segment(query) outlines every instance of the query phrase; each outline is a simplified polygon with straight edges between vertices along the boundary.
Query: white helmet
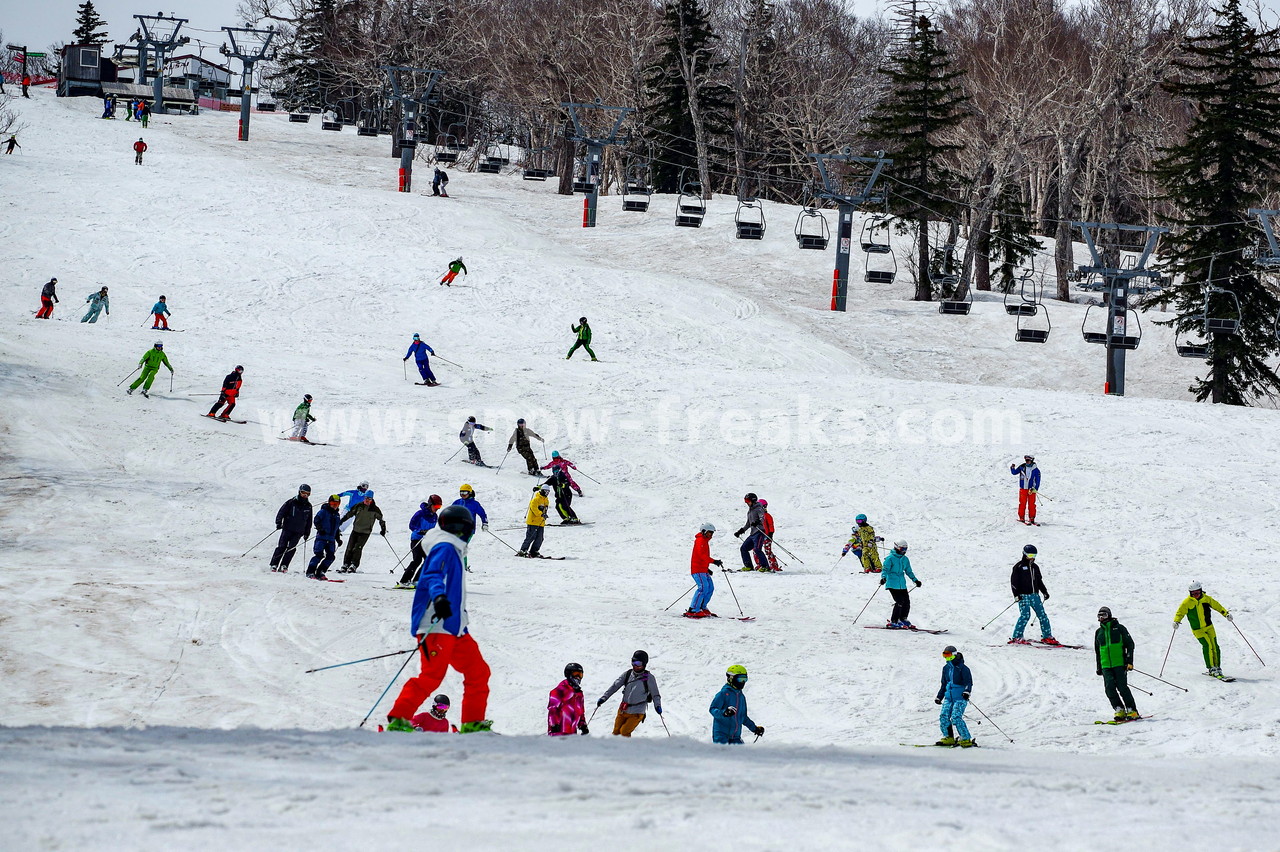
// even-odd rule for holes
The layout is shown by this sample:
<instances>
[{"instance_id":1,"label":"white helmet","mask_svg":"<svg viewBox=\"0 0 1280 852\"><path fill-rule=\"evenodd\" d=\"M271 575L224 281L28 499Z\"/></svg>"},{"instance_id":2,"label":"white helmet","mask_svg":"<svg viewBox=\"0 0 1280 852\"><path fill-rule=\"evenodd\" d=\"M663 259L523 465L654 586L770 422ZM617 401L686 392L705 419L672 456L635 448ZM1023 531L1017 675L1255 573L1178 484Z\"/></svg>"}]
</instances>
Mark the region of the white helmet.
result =
<instances>
[{"instance_id":1,"label":"white helmet","mask_svg":"<svg viewBox=\"0 0 1280 852\"><path fill-rule=\"evenodd\" d=\"M358 485L358 489L362 491L367 491L369 488L369 483L367 479L361 481Z\"/></svg>"},{"instance_id":2,"label":"white helmet","mask_svg":"<svg viewBox=\"0 0 1280 852\"><path fill-rule=\"evenodd\" d=\"M908 544L906 540L900 540L895 541L893 545L895 550L905 550L908 548Z\"/></svg>"},{"instance_id":3,"label":"white helmet","mask_svg":"<svg viewBox=\"0 0 1280 852\"><path fill-rule=\"evenodd\" d=\"M1193 580L1190 584L1188 588L1188 592L1203 591L1202 585L1198 580Z\"/></svg>"},{"instance_id":4,"label":"white helmet","mask_svg":"<svg viewBox=\"0 0 1280 852\"><path fill-rule=\"evenodd\" d=\"M705 522L700 526L700 531L705 532L715 532L716 530L715 526L709 522Z\"/></svg>"}]
</instances>

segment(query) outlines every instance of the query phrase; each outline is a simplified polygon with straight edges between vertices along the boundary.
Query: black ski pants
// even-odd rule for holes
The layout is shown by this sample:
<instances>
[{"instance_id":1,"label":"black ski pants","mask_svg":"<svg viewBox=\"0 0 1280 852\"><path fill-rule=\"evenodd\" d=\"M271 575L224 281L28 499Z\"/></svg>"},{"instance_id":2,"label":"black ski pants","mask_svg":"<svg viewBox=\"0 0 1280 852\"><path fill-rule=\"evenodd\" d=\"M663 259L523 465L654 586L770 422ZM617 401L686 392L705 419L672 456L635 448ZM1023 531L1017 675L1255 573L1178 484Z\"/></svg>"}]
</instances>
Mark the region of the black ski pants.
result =
<instances>
[{"instance_id":1,"label":"black ski pants","mask_svg":"<svg viewBox=\"0 0 1280 852\"><path fill-rule=\"evenodd\" d=\"M894 601L894 605L891 618L891 622L898 622L907 620L909 615L910 607L910 596L908 590L904 589L888 589Z\"/></svg>"},{"instance_id":2,"label":"black ski pants","mask_svg":"<svg viewBox=\"0 0 1280 852\"><path fill-rule=\"evenodd\" d=\"M360 566L363 549L371 534L370 532L361 533L352 531L349 535L347 544L343 559L344 567L355 568Z\"/></svg>"},{"instance_id":3,"label":"black ski pants","mask_svg":"<svg viewBox=\"0 0 1280 852\"><path fill-rule=\"evenodd\" d=\"M562 520L578 520L578 517L572 507L572 492L570 488L565 487L563 488L557 488L555 492L556 502L556 508Z\"/></svg>"},{"instance_id":4,"label":"black ski pants","mask_svg":"<svg viewBox=\"0 0 1280 852\"><path fill-rule=\"evenodd\" d=\"M274 568L281 567L287 568L290 564L293 557L303 537L301 533L294 532L282 528L279 540L270 560L270 567Z\"/></svg>"},{"instance_id":5,"label":"black ski pants","mask_svg":"<svg viewBox=\"0 0 1280 852\"><path fill-rule=\"evenodd\" d=\"M400 585L407 585L412 583L416 583L419 567L425 559L425 553L422 547L422 540L419 539L411 542L411 551L412 557L400 580Z\"/></svg>"},{"instance_id":6,"label":"black ski pants","mask_svg":"<svg viewBox=\"0 0 1280 852\"><path fill-rule=\"evenodd\" d=\"M537 475L540 471L539 461L528 444L517 445L517 452L523 457L526 462L528 472L533 475Z\"/></svg>"},{"instance_id":7,"label":"black ski pants","mask_svg":"<svg viewBox=\"0 0 1280 852\"><path fill-rule=\"evenodd\" d=\"M1116 666L1102 669L1103 682L1106 695L1113 708L1122 708L1137 710L1132 693L1127 684L1127 670L1122 666Z\"/></svg>"}]
</instances>

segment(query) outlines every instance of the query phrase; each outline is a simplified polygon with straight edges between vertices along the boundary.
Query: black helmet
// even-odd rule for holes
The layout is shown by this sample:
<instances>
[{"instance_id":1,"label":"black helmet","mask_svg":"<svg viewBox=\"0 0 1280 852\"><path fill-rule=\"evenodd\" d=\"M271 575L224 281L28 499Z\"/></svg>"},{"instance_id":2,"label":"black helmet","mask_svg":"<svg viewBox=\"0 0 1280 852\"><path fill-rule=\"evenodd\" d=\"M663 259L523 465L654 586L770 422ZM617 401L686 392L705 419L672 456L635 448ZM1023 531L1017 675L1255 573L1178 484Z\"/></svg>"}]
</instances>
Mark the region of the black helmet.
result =
<instances>
[{"instance_id":1,"label":"black helmet","mask_svg":"<svg viewBox=\"0 0 1280 852\"><path fill-rule=\"evenodd\" d=\"M567 679L575 673L580 677L582 676L584 672L583 668L580 664L571 662L565 666L564 675Z\"/></svg>"},{"instance_id":2,"label":"black helmet","mask_svg":"<svg viewBox=\"0 0 1280 852\"><path fill-rule=\"evenodd\" d=\"M474 520L470 511L463 506L451 505L440 512L438 518L438 525L444 531L460 538L464 541L469 541L474 532Z\"/></svg>"},{"instance_id":3,"label":"black helmet","mask_svg":"<svg viewBox=\"0 0 1280 852\"><path fill-rule=\"evenodd\" d=\"M244 368L242 365L237 365L234 370L234 372L243 372Z\"/></svg>"},{"instance_id":4,"label":"black helmet","mask_svg":"<svg viewBox=\"0 0 1280 852\"><path fill-rule=\"evenodd\" d=\"M1023 551L1022 551L1024 555L1038 555L1038 550L1036 546L1031 544L1024 545Z\"/></svg>"},{"instance_id":5,"label":"black helmet","mask_svg":"<svg viewBox=\"0 0 1280 852\"><path fill-rule=\"evenodd\" d=\"M633 664L639 662L646 666L649 660L648 654L643 650L638 650L633 653L632 658Z\"/></svg>"},{"instance_id":6,"label":"black helmet","mask_svg":"<svg viewBox=\"0 0 1280 852\"><path fill-rule=\"evenodd\" d=\"M583 316L584 317L580 317L580 323L586 323L587 321L587 317Z\"/></svg>"},{"instance_id":7,"label":"black helmet","mask_svg":"<svg viewBox=\"0 0 1280 852\"><path fill-rule=\"evenodd\" d=\"M744 500L751 502L755 502L758 498L755 492L749 492L744 496Z\"/></svg>"},{"instance_id":8,"label":"black helmet","mask_svg":"<svg viewBox=\"0 0 1280 852\"><path fill-rule=\"evenodd\" d=\"M951 654L953 655L958 653L958 649L953 645L947 645L943 651L943 655Z\"/></svg>"},{"instance_id":9,"label":"black helmet","mask_svg":"<svg viewBox=\"0 0 1280 852\"><path fill-rule=\"evenodd\" d=\"M304 492L309 494L311 492L311 488L309 484L304 483L299 486L299 493Z\"/></svg>"},{"instance_id":10,"label":"black helmet","mask_svg":"<svg viewBox=\"0 0 1280 852\"><path fill-rule=\"evenodd\" d=\"M442 693L436 695L433 699L433 704L448 706L450 706L451 702L448 696Z\"/></svg>"},{"instance_id":11,"label":"black helmet","mask_svg":"<svg viewBox=\"0 0 1280 852\"><path fill-rule=\"evenodd\" d=\"M1103 606L1098 611L1098 616L1099 620L1107 620L1112 617L1112 613L1109 607Z\"/></svg>"},{"instance_id":12,"label":"black helmet","mask_svg":"<svg viewBox=\"0 0 1280 852\"><path fill-rule=\"evenodd\" d=\"M309 402L313 401L312 400L312 396L309 394L304 394L304 401Z\"/></svg>"},{"instance_id":13,"label":"black helmet","mask_svg":"<svg viewBox=\"0 0 1280 852\"><path fill-rule=\"evenodd\" d=\"M472 423L476 422L476 417L474 416L469 416L468 418L468 422Z\"/></svg>"}]
</instances>

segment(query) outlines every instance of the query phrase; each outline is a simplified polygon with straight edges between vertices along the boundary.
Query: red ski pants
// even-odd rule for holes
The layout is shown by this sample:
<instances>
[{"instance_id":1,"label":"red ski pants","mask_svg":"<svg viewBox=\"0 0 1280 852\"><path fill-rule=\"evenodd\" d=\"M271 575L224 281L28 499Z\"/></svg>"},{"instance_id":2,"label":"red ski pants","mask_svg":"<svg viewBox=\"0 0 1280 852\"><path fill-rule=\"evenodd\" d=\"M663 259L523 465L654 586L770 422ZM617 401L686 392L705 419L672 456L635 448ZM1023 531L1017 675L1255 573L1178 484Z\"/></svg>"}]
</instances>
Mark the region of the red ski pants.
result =
<instances>
[{"instance_id":1,"label":"red ski pants","mask_svg":"<svg viewBox=\"0 0 1280 852\"><path fill-rule=\"evenodd\" d=\"M1018 514L1019 520L1027 519L1034 521L1036 517L1036 500L1037 496L1036 492L1025 489L1019 489L1019 495Z\"/></svg>"},{"instance_id":2,"label":"red ski pants","mask_svg":"<svg viewBox=\"0 0 1280 852\"><path fill-rule=\"evenodd\" d=\"M161 327L168 330L168 325L166 315L159 313L154 313L154 319L153 328Z\"/></svg>"},{"instance_id":3,"label":"red ski pants","mask_svg":"<svg viewBox=\"0 0 1280 852\"><path fill-rule=\"evenodd\" d=\"M45 297L41 297L42 306L36 314L36 318L51 318L52 310L53 312L54 303L52 299Z\"/></svg>"},{"instance_id":4,"label":"red ski pants","mask_svg":"<svg viewBox=\"0 0 1280 852\"><path fill-rule=\"evenodd\" d=\"M490 669L470 633L458 637L448 634L429 634L419 649L422 656L421 673L404 685L387 718L411 719L438 688L450 666L463 675L463 697L460 720L462 724L486 719Z\"/></svg>"},{"instance_id":5,"label":"red ski pants","mask_svg":"<svg viewBox=\"0 0 1280 852\"><path fill-rule=\"evenodd\" d=\"M447 285L451 285L455 279L458 273L455 271L448 271L442 279L440 283Z\"/></svg>"}]
</instances>

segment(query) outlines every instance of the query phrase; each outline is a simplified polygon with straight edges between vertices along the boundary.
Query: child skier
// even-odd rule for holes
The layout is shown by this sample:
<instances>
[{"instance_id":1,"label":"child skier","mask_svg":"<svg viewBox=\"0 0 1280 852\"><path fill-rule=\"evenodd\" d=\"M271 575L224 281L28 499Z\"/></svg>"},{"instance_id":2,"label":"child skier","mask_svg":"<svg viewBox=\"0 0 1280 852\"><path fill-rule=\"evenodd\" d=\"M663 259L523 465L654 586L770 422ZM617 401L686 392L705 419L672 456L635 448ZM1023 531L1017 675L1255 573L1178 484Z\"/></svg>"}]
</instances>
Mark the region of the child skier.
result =
<instances>
[{"instance_id":1,"label":"child skier","mask_svg":"<svg viewBox=\"0 0 1280 852\"><path fill-rule=\"evenodd\" d=\"M474 430L493 431L491 428L478 423L475 416L470 416L459 433L460 442L468 449L469 463L486 466L474 441Z\"/></svg>"},{"instance_id":2,"label":"child skier","mask_svg":"<svg viewBox=\"0 0 1280 852\"><path fill-rule=\"evenodd\" d=\"M894 541L893 549L884 561L882 577L879 582L888 589L894 601L894 607L886 627L894 629L914 629L908 618L910 609L910 595L907 589L906 580L908 576L915 584L916 588L922 587L922 583L913 573L907 553L908 543L904 540Z\"/></svg>"},{"instance_id":3,"label":"child skier","mask_svg":"<svg viewBox=\"0 0 1280 852\"><path fill-rule=\"evenodd\" d=\"M1023 465L1011 464L1010 469L1010 474L1019 477L1019 488L1018 519L1027 525L1036 525L1036 501L1041 482L1041 473L1035 463L1034 457L1026 454Z\"/></svg>"},{"instance_id":4,"label":"child skier","mask_svg":"<svg viewBox=\"0 0 1280 852\"><path fill-rule=\"evenodd\" d=\"M585 720L585 704L581 684L584 671L580 664L570 663L564 669L564 680L549 693L548 714L548 736L570 736L574 734L588 735L589 730Z\"/></svg>"},{"instance_id":5,"label":"child skier","mask_svg":"<svg viewBox=\"0 0 1280 852\"><path fill-rule=\"evenodd\" d=\"M433 349L421 339L419 334L415 333L406 355L402 360L407 361L410 356L414 357L417 368L423 380L421 384L431 387L439 384L430 369L429 356L435 354Z\"/></svg>"},{"instance_id":6,"label":"child skier","mask_svg":"<svg viewBox=\"0 0 1280 852\"><path fill-rule=\"evenodd\" d=\"M597 708L621 688L622 701L616 714L613 734L629 738L634 731L646 718L647 705L652 702L656 713L662 715L661 698L655 678L647 669L649 658L645 651L637 650L633 655L631 669L619 676L605 693L597 701Z\"/></svg>"},{"instance_id":7,"label":"child skier","mask_svg":"<svg viewBox=\"0 0 1280 852\"><path fill-rule=\"evenodd\" d=\"M36 318L51 318L53 310L54 304L59 301L56 294L56 290L57 278L51 278L49 282L43 285L40 297L41 301L41 309L35 314Z\"/></svg>"},{"instance_id":8,"label":"child skier","mask_svg":"<svg viewBox=\"0 0 1280 852\"><path fill-rule=\"evenodd\" d=\"M1135 645L1127 629L1114 618L1109 607L1100 607L1097 615L1099 626L1095 633L1094 644L1097 674L1103 678L1104 691L1113 708L1115 721L1126 721L1140 718L1132 693L1127 684L1127 672L1133 670Z\"/></svg>"},{"instance_id":9,"label":"child skier","mask_svg":"<svg viewBox=\"0 0 1280 852\"><path fill-rule=\"evenodd\" d=\"M396 587L401 589L414 588L418 578L419 566L425 559L425 553L422 547L422 538L438 524L438 510L442 505L442 497L432 494L426 502L421 503L419 511L414 514L409 523L411 560L402 575Z\"/></svg>"},{"instance_id":10,"label":"child skier","mask_svg":"<svg viewBox=\"0 0 1280 852\"><path fill-rule=\"evenodd\" d=\"M448 270L439 283L446 286L451 286L460 270L465 276L468 272L463 262L462 256L449 263Z\"/></svg>"},{"instance_id":11,"label":"child skier","mask_svg":"<svg viewBox=\"0 0 1280 852\"><path fill-rule=\"evenodd\" d=\"M543 484L551 487L555 496L555 504L557 512L562 519L561 525L577 525L582 523L572 507L572 490L569 485L567 475L563 469L555 469L552 474Z\"/></svg>"},{"instance_id":12,"label":"child skier","mask_svg":"<svg viewBox=\"0 0 1280 852\"><path fill-rule=\"evenodd\" d=\"M858 514L855 519L855 525L851 530L851 537L842 552L842 556L852 550L856 558L860 560L864 573L880 573L883 567L879 553L877 543L883 541L883 537L876 536L874 527L870 525L865 514Z\"/></svg>"},{"instance_id":13,"label":"child skier","mask_svg":"<svg viewBox=\"0 0 1280 852\"><path fill-rule=\"evenodd\" d=\"M726 672L726 683L713 699L708 710L713 717L712 738L713 742L719 744L744 744L741 733L744 726L758 737L764 735L764 728L756 724L749 716L747 710L747 702L743 691L748 679L747 669L740 665L730 665Z\"/></svg>"},{"instance_id":14,"label":"child skier","mask_svg":"<svg viewBox=\"0 0 1280 852\"><path fill-rule=\"evenodd\" d=\"M546 465L542 465L540 470L546 470L549 468L563 470L570 486L579 497L583 496L582 490L574 480L572 476L569 472L570 469L576 469L576 465L571 461L561 455L559 451L553 450L551 453L551 459Z\"/></svg>"},{"instance_id":15,"label":"child skier","mask_svg":"<svg viewBox=\"0 0 1280 852\"><path fill-rule=\"evenodd\" d=\"M590 357L591 361L599 361L590 346L592 337L592 333L586 317L584 316L579 319L579 325L571 325L571 329L578 337L566 356L566 360L571 359L574 352L580 347L584 349Z\"/></svg>"},{"instance_id":16,"label":"child skier","mask_svg":"<svg viewBox=\"0 0 1280 852\"><path fill-rule=\"evenodd\" d=\"M442 693L436 695L432 700L432 706L429 711L415 715L411 721L414 730L426 732L447 733L458 733L458 728L447 721L447 714L451 704L449 697Z\"/></svg>"},{"instance_id":17,"label":"child skier","mask_svg":"<svg viewBox=\"0 0 1280 852\"><path fill-rule=\"evenodd\" d=\"M1218 610L1229 622L1233 620L1232 615L1217 601L1204 593L1200 581L1193 581L1189 587L1189 594L1176 611L1174 619L1174 633L1180 628L1182 619L1185 615L1192 628L1193 635L1201 644L1203 656L1209 675L1223 680L1220 649L1216 637L1216 629L1212 623L1212 610Z\"/></svg>"},{"instance_id":18,"label":"child skier","mask_svg":"<svg viewBox=\"0 0 1280 852\"><path fill-rule=\"evenodd\" d=\"M772 540L775 530L775 525L773 517L768 511L768 502L762 497L759 501L764 512L762 529L763 535L761 546L767 561L763 564L757 564L756 569L760 571L768 571L777 572L781 571L777 558L772 551Z\"/></svg>"},{"instance_id":19,"label":"child skier","mask_svg":"<svg viewBox=\"0 0 1280 852\"><path fill-rule=\"evenodd\" d=\"M545 527L549 510L548 489L545 485L533 487L533 495L528 505L526 521L526 536L516 556L521 557L539 558L540 554L540 548L544 539Z\"/></svg>"},{"instance_id":20,"label":"child skier","mask_svg":"<svg viewBox=\"0 0 1280 852\"><path fill-rule=\"evenodd\" d=\"M469 484L463 483L459 488L459 498L451 505L465 507L473 517L473 533L474 531L474 518L479 518L484 531L488 530L487 514L482 506L475 497L475 491Z\"/></svg>"},{"instance_id":21,"label":"child skier","mask_svg":"<svg viewBox=\"0 0 1280 852\"><path fill-rule=\"evenodd\" d=\"M361 503L348 511L342 518L342 522L353 519L347 547L344 553L343 566L339 569L339 573L356 573L361 563L363 549L372 532L375 521L380 525L380 535L386 537L386 525L381 511L374 501L374 493L367 490Z\"/></svg>"},{"instance_id":22,"label":"child skier","mask_svg":"<svg viewBox=\"0 0 1280 852\"><path fill-rule=\"evenodd\" d=\"M237 365L234 370L224 378L218 399L205 416L214 417L224 420L228 419L237 402L238 394L242 384L243 366ZM219 414L219 408L225 404L227 408Z\"/></svg>"},{"instance_id":23,"label":"child skier","mask_svg":"<svg viewBox=\"0 0 1280 852\"><path fill-rule=\"evenodd\" d=\"M437 167L434 170L432 182L432 196L449 197L446 188L449 180L447 172Z\"/></svg>"},{"instance_id":24,"label":"child skier","mask_svg":"<svg viewBox=\"0 0 1280 852\"><path fill-rule=\"evenodd\" d=\"M275 524L281 535L270 559L270 567L273 572L288 572L288 567L300 542L310 537L312 526L312 507L309 501L311 490L309 485L304 483L299 487L298 494L283 503L276 515Z\"/></svg>"},{"instance_id":25,"label":"child skier","mask_svg":"<svg viewBox=\"0 0 1280 852\"><path fill-rule=\"evenodd\" d=\"M528 475L539 475L540 470L537 458L532 451L530 440L535 439L542 442L541 437L535 432L528 428L524 419L520 417L508 442L508 454L515 447L518 453L525 460Z\"/></svg>"},{"instance_id":26,"label":"child skier","mask_svg":"<svg viewBox=\"0 0 1280 852\"><path fill-rule=\"evenodd\" d=\"M88 310L82 318L80 322L96 323L101 312L105 309L106 315L110 315L108 292L108 288L104 285L97 293L90 294L85 301L91 305Z\"/></svg>"},{"instance_id":27,"label":"child skier","mask_svg":"<svg viewBox=\"0 0 1280 852\"><path fill-rule=\"evenodd\" d=\"M152 330L169 330L166 315L171 315L164 295L160 295L158 301L153 305L152 312L154 317Z\"/></svg>"},{"instance_id":28,"label":"child skier","mask_svg":"<svg viewBox=\"0 0 1280 852\"><path fill-rule=\"evenodd\" d=\"M304 394L303 401L295 410L292 417L293 427L289 440L305 442L309 443L306 435L310 423L317 421L310 413L312 398L311 394Z\"/></svg>"},{"instance_id":29,"label":"child skier","mask_svg":"<svg viewBox=\"0 0 1280 852\"><path fill-rule=\"evenodd\" d=\"M691 559L691 575L696 587L688 610L684 613L684 617L693 618L718 617L707 608L714 591L714 585L709 567L713 564L722 568L722 561L711 557L709 548L710 542L716 530L713 524L706 522L701 525L700 532L695 536Z\"/></svg>"},{"instance_id":30,"label":"child skier","mask_svg":"<svg viewBox=\"0 0 1280 852\"><path fill-rule=\"evenodd\" d=\"M141 384L143 396L149 396L149 391L162 364L173 373L173 369L164 352L162 342L156 342L151 350L146 351L138 363L142 366L142 371L136 380L127 388L127 393L131 395Z\"/></svg>"},{"instance_id":31,"label":"child skier","mask_svg":"<svg viewBox=\"0 0 1280 852\"><path fill-rule=\"evenodd\" d=\"M970 734L964 719L973 683L970 669L965 665L963 656L953 645L949 645L941 652L946 662L942 671L940 688L934 703L941 706L939 722L943 737L935 745L942 746L958 746L966 748L976 745ZM950 732L953 726L959 735L958 739Z\"/></svg>"},{"instance_id":32,"label":"child skier","mask_svg":"<svg viewBox=\"0 0 1280 852\"><path fill-rule=\"evenodd\" d=\"M317 512L314 518L314 528L316 535L316 540L313 546L313 556L308 565L306 576L313 579L326 580L326 572L336 559L336 547L342 545L343 541L340 529L340 516L338 511L341 500L335 493Z\"/></svg>"},{"instance_id":33,"label":"child skier","mask_svg":"<svg viewBox=\"0 0 1280 852\"><path fill-rule=\"evenodd\" d=\"M1049 594L1043 582L1040 570L1035 560L1038 554L1036 546L1029 544L1023 547L1023 558L1013 566L1011 577L1011 591L1019 606L1019 617L1012 636L1008 644L1031 644L1022 636L1031 614L1034 609L1042 634L1042 643L1049 645L1057 645L1061 644L1052 636L1051 626L1044 609L1041 597L1047 602Z\"/></svg>"}]
</instances>

